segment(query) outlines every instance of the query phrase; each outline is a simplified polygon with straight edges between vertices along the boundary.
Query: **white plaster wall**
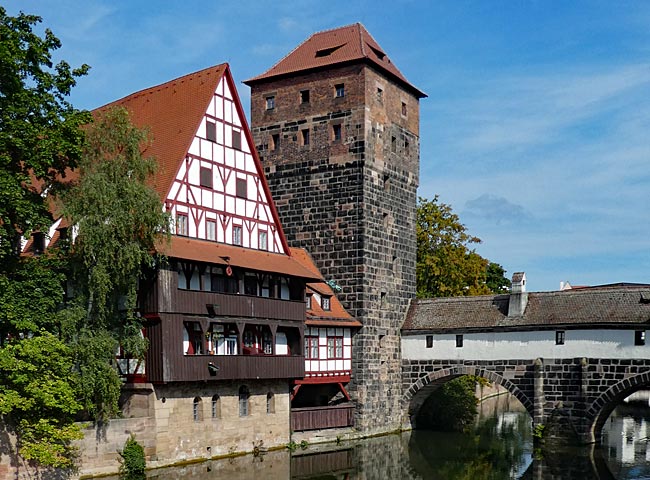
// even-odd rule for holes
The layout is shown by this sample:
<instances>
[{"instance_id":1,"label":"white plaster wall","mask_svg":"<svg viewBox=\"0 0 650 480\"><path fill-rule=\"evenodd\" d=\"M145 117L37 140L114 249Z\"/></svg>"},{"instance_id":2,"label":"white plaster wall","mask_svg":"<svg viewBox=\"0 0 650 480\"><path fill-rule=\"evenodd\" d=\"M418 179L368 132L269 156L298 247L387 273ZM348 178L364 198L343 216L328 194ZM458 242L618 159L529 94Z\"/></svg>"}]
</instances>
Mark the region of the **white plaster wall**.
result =
<instances>
[{"instance_id":1,"label":"white plaster wall","mask_svg":"<svg viewBox=\"0 0 650 480\"><path fill-rule=\"evenodd\" d=\"M426 334L401 337L402 357L409 360L420 359L427 360L450 359L479 360L508 360L512 359L592 357L625 359L650 358L650 342L643 346L634 346L635 330L565 330L565 345L555 345L555 330L533 332L467 333L463 334L463 347L456 347L456 334L433 334L433 348L426 348Z\"/></svg>"}]
</instances>

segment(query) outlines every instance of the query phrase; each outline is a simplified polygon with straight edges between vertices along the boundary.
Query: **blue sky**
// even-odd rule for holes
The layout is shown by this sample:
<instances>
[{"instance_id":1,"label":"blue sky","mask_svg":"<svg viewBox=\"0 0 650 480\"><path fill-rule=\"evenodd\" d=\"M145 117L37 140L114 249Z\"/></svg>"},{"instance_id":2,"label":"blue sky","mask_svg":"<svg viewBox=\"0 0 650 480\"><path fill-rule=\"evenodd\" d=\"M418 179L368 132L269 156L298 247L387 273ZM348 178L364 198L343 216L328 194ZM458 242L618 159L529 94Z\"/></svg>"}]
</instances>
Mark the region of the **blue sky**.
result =
<instances>
[{"instance_id":1,"label":"blue sky","mask_svg":"<svg viewBox=\"0 0 650 480\"><path fill-rule=\"evenodd\" d=\"M450 203L470 232L484 240L476 249L480 254L503 265L509 273L526 271L530 291L557 289L562 279L581 286L625 281L650 284L650 1L420 1L410 0L342 2L302 1L163 1L79 0L5 2L10 15L22 10L40 15L64 44L57 54L75 66L87 62L93 70L80 80L70 99L76 107L91 109L136 91L212 65L229 61L237 83L263 72L313 32L358 22L363 23L407 78L430 96L421 102L421 173L419 195ZM239 92L246 110L249 104L249 88L240 83Z\"/></svg>"}]
</instances>

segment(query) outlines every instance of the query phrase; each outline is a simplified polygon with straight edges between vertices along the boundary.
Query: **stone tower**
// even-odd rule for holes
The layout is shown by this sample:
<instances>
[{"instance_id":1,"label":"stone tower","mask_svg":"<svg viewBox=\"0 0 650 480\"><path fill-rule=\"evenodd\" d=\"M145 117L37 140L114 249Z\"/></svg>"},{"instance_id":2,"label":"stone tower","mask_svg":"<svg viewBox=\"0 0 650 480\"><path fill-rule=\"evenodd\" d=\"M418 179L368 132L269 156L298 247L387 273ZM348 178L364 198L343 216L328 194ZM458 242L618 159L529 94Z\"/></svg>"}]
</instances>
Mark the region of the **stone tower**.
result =
<instances>
[{"instance_id":1,"label":"stone tower","mask_svg":"<svg viewBox=\"0 0 650 480\"><path fill-rule=\"evenodd\" d=\"M245 82L251 89L251 120L253 136L289 243L309 251L326 279L333 281L342 288L338 296L347 309L364 324L353 343L353 378L350 390L357 404L356 426L368 432L394 429L400 427L400 329L410 299L415 296L416 241L415 236L416 192L419 180L419 99L426 95L409 83L363 26L356 24L314 34L266 72Z\"/></svg>"}]
</instances>

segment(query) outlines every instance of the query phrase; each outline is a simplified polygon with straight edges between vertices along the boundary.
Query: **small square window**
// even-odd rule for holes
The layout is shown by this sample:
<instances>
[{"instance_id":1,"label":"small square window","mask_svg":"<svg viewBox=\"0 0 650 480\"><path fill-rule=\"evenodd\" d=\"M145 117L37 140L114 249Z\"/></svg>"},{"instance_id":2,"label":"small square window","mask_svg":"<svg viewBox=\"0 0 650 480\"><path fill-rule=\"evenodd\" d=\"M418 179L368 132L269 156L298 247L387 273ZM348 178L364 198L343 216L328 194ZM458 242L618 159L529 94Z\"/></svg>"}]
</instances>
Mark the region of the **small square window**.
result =
<instances>
[{"instance_id":1,"label":"small square window","mask_svg":"<svg viewBox=\"0 0 650 480\"><path fill-rule=\"evenodd\" d=\"M247 198L247 180L244 178L237 178L236 181L236 196L239 198Z\"/></svg>"},{"instance_id":2,"label":"small square window","mask_svg":"<svg viewBox=\"0 0 650 480\"><path fill-rule=\"evenodd\" d=\"M433 346L433 335L427 335L426 338L426 348L432 348Z\"/></svg>"},{"instance_id":3,"label":"small square window","mask_svg":"<svg viewBox=\"0 0 650 480\"><path fill-rule=\"evenodd\" d=\"M200 167L200 185L201 187L210 188L210 190L213 186L212 171L210 168L206 167Z\"/></svg>"},{"instance_id":4,"label":"small square window","mask_svg":"<svg viewBox=\"0 0 650 480\"><path fill-rule=\"evenodd\" d=\"M336 124L332 125L332 138L334 142L340 142L342 138L342 128L341 124Z\"/></svg>"},{"instance_id":5,"label":"small square window","mask_svg":"<svg viewBox=\"0 0 650 480\"><path fill-rule=\"evenodd\" d=\"M258 238L258 248L261 250L267 250L268 248L268 235L266 231L259 231Z\"/></svg>"},{"instance_id":6,"label":"small square window","mask_svg":"<svg viewBox=\"0 0 650 480\"><path fill-rule=\"evenodd\" d=\"M206 139L213 142L216 142L216 125L214 122L208 121L206 123Z\"/></svg>"},{"instance_id":7,"label":"small square window","mask_svg":"<svg viewBox=\"0 0 650 480\"><path fill-rule=\"evenodd\" d=\"M267 96L266 99L266 110L273 110L275 107L275 96Z\"/></svg>"},{"instance_id":8,"label":"small square window","mask_svg":"<svg viewBox=\"0 0 650 480\"><path fill-rule=\"evenodd\" d=\"M212 220L207 220L206 223L206 239L208 240L215 241L216 239L216 221Z\"/></svg>"},{"instance_id":9,"label":"small square window","mask_svg":"<svg viewBox=\"0 0 650 480\"><path fill-rule=\"evenodd\" d=\"M641 346L645 345L645 330L637 330L639 331L635 331L635 343L633 343L637 346Z\"/></svg>"},{"instance_id":10,"label":"small square window","mask_svg":"<svg viewBox=\"0 0 650 480\"><path fill-rule=\"evenodd\" d=\"M565 331L558 330L557 332L556 330L556 345L564 345L565 343Z\"/></svg>"},{"instance_id":11,"label":"small square window","mask_svg":"<svg viewBox=\"0 0 650 480\"><path fill-rule=\"evenodd\" d=\"M401 111L403 116L407 116L407 104L404 102L402 102L401 105Z\"/></svg>"},{"instance_id":12,"label":"small square window","mask_svg":"<svg viewBox=\"0 0 650 480\"><path fill-rule=\"evenodd\" d=\"M188 218L187 214L183 213L177 213L176 218L176 234L186 236L188 235Z\"/></svg>"},{"instance_id":13,"label":"small square window","mask_svg":"<svg viewBox=\"0 0 650 480\"><path fill-rule=\"evenodd\" d=\"M242 227L240 226L233 226L233 245L237 245L240 246L242 245Z\"/></svg>"},{"instance_id":14,"label":"small square window","mask_svg":"<svg viewBox=\"0 0 650 480\"><path fill-rule=\"evenodd\" d=\"M310 101L310 91L308 90L304 90L300 91L300 99L302 104L309 103Z\"/></svg>"},{"instance_id":15,"label":"small square window","mask_svg":"<svg viewBox=\"0 0 650 480\"><path fill-rule=\"evenodd\" d=\"M232 146L234 149L241 150L241 131L232 129Z\"/></svg>"},{"instance_id":16,"label":"small square window","mask_svg":"<svg viewBox=\"0 0 650 480\"><path fill-rule=\"evenodd\" d=\"M279 149L280 143L280 135L276 133L271 135L271 142L270 149L274 151Z\"/></svg>"},{"instance_id":17,"label":"small square window","mask_svg":"<svg viewBox=\"0 0 650 480\"><path fill-rule=\"evenodd\" d=\"M308 146L310 143L310 133L309 129L302 129L301 132L301 144L304 146Z\"/></svg>"},{"instance_id":18,"label":"small square window","mask_svg":"<svg viewBox=\"0 0 650 480\"><path fill-rule=\"evenodd\" d=\"M340 98L345 96L345 89L344 84L336 84L335 87L335 96L338 98Z\"/></svg>"},{"instance_id":19,"label":"small square window","mask_svg":"<svg viewBox=\"0 0 650 480\"><path fill-rule=\"evenodd\" d=\"M463 347L463 335L461 334L457 335L456 336L456 347L459 348Z\"/></svg>"},{"instance_id":20,"label":"small square window","mask_svg":"<svg viewBox=\"0 0 650 480\"><path fill-rule=\"evenodd\" d=\"M331 308L331 304L330 297L327 297L323 296L322 299L322 309L325 311L329 311Z\"/></svg>"}]
</instances>

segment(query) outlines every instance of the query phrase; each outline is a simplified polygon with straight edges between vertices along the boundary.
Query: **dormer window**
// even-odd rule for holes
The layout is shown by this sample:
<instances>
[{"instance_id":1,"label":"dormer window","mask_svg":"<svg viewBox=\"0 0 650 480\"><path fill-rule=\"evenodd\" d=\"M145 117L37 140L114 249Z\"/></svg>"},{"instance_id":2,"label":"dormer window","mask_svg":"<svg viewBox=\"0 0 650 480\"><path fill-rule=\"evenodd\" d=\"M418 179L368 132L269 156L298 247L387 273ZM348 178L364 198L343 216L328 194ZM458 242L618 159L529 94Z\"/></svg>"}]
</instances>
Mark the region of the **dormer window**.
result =
<instances>
[{"instance_id":1,"label":"dormer window","mask_svg":"<svg viewBox=\"0 0 650 480\"><path fill-rule=\"evenodd\" d=\"M331 309L331 300L329 296L323 296L322 299L322 309L325 311L330 311Z\"/></svg>"},{"instance_id":2,"label":"dormer window","mask_svg":"<svg viewBox=\"0 0 650 480\"><path fill-rule=\"evenodd\" d=\"M312 296L313 295L309 294L307 295L306 296L306 309L309 310L312 308Z\"/></svg>"}]
</instances>

